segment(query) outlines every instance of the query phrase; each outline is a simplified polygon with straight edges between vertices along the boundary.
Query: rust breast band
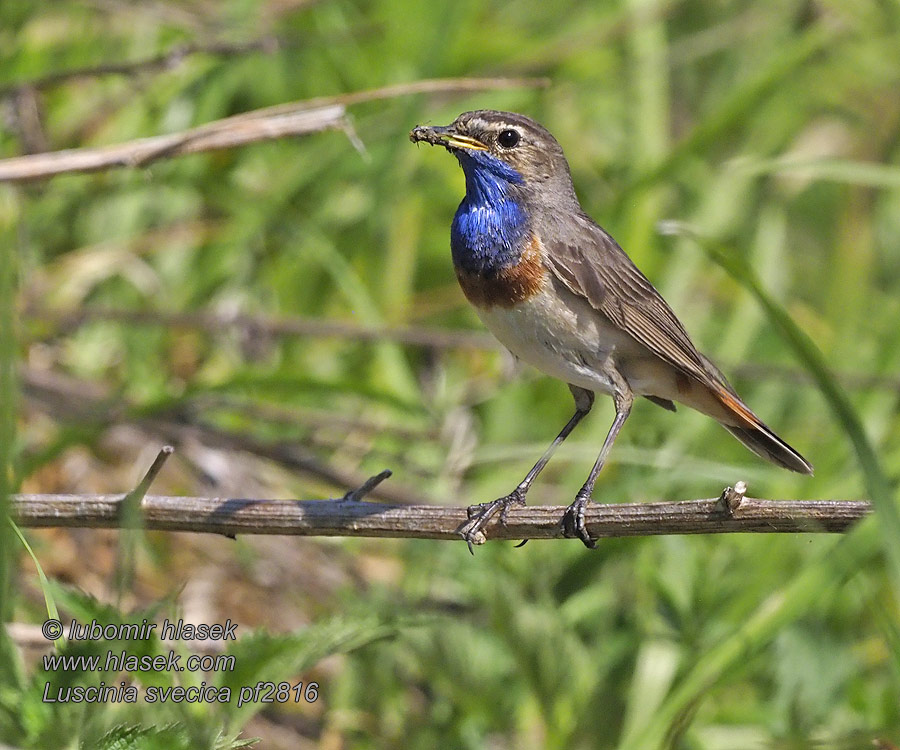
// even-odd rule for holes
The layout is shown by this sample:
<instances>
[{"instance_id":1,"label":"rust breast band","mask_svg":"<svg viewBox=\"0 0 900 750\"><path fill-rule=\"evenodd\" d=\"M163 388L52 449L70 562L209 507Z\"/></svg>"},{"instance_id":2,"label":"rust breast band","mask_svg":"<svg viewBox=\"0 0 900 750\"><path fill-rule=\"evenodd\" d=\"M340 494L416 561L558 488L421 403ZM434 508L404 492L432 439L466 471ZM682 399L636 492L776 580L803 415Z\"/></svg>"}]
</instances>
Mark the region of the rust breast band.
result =
<instances>
[{"instance_id":1,"label":"rust breast band","mask_svg":"<svg viewBox=\"0 0 900 750\"><path fill-rule=\"evenodd\" d=\"M510 308L530 298L540 292L546 280L547 270L542 259L542 249L540 241L534 235L523 251L517 264L502 269L490 276L465 271L457 266L456 275L463 292L470 303L477 307L487 309L495 307Z\"/></svg>"}]
</instances>

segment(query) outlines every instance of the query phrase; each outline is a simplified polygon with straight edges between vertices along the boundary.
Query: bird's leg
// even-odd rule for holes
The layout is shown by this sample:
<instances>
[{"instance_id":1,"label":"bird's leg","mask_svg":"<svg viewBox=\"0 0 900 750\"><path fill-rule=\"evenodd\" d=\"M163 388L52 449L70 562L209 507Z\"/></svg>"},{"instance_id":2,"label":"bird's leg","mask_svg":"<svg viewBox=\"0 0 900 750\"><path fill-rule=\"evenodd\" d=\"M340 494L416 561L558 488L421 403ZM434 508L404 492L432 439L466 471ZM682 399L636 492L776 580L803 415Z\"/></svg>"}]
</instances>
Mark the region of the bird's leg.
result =
<instances>
[{"instance_id":1,"label":"bird's leg","mask_svg":"<svg viewBox=\"0 0 900 750\"><path fill-rule=\"evenodd\" d=\"M470 506L467 510L468 520L457 531L467 543L471 552L473 543L480 543L484 539L481 530L499 510L501 523L505 524L509 507L515 504L524 505L526 494L535 479L546 465L557 448L568 436L575 427L589 412L593 404L594 396L592 392L570 384L569 387L575 400L576 411L541 457L512 492L491 502Z\"/></svg>"},{"instance_id":2,"label":"bird's leg","mask_svg":"<svg viewBox=\"0 0 900 750\"><path fill-rule=\"evenodd\" d=\"M593 467L585 483L576 495L576 499L568 508L563 518L563 530L566 537L579 537L588 548L596 547L595 541L590 538L585 526L585 507L590 500L593 492L595 482L609 454L619 432L629 415L633 402L633 396L629 389L614 393L616 415Z\"/></svg>"}]
</instances>

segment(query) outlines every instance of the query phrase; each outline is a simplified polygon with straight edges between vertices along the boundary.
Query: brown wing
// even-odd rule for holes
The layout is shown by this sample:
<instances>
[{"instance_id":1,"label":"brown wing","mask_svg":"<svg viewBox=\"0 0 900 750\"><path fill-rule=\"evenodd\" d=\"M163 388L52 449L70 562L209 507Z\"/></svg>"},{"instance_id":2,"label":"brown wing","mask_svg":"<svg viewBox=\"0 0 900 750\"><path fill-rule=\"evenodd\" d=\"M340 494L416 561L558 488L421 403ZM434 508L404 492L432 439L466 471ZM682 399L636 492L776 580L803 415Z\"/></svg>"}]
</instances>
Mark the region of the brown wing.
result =
<instances>
[{"instance_id":1,"label":"brown wing","mask_svg":"<svg viewBox=\"0 0 900 750\"><path fill-rule=\"evenodd\" d=\"M654 354L683 372L707 384L720 380L706 365L707 359L697 351L684 328L663 298L613 239L586 215L576 216L578 232L555 233L555 240L545 244L548 264L554 275L573 292L585 298L592 306Z\"/></svg>"}]
</instances>

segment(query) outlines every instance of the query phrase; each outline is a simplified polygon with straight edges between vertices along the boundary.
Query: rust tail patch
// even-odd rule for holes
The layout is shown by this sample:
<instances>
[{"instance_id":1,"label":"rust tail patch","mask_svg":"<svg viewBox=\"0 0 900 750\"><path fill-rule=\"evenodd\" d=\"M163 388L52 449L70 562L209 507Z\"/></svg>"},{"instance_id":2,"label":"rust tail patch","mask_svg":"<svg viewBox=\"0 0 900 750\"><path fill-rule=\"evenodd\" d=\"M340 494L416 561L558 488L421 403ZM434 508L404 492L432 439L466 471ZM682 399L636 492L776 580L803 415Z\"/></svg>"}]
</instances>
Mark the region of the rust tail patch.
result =
<instances>
[{"instance_id":1,"label":"rust tail patch","mask_svg":"<svg viewBox=\"0 0 900 750\"><path fill-rule=\"evenodd\" d=\"M758 427L763 425L760 419L747 407L741 402L739 398L724 388L718 387L715 392L723 406L749 426Z\"/></svg>"},{"instance_id":2,"label":"rust tail patch","mask_svg":"<svg viewBox=\"0 0 900 750\"><path fill-rule=\"evenodd\" d=\"M813 467L804 457L779 437L754 414L749 408L745 406L735 394L720 386L714 390L721 404L739 423L735 425L722 420L721 424L749 449L761 457L794 472L809 475L813 474Z\"/></svg>"}]
</instances>

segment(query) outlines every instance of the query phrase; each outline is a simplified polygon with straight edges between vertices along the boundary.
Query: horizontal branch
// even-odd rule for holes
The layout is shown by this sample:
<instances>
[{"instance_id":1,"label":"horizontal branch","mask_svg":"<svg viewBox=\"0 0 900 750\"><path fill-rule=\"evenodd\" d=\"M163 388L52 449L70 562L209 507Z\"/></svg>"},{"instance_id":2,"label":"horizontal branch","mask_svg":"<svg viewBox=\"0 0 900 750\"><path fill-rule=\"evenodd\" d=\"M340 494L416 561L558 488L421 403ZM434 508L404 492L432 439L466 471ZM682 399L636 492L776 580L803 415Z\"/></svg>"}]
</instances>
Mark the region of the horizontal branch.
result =
<instances>
[{"instance_id":1,"label":"horizontal branch","mask_svg":"<svg viewBox=\"0 0 900 750\"><path fill-rule=\"evenodd\" d=\"M291 136L300 136L328 129L343 129L355 143L356 139L345 116L345 107L351 104L421 93L466 92L517 87L537 87L546 85L546 79L516 79L504 78L476 79L462 78L417 81L370 90L283 104L239 114L176 133L148 137L113 145L93 148L81 148L33 154L0 160L0 182L27 181L73 172L90 172L116 167L142 167L158 159L234 147L256 142Z\"/></svg>"},{"instance_id":2,"label":"horizontal branch","mask_svg":"<svg viewBox=\"0 0 900 750\"><path fill-rule=\"evenodd\" d=\"M299 136L330 129L344 128L345 122L345 109L340 104L313 109L305 109L263 117L242 119L238 121L228 118L176 133L154 136L103 147L72 149L36 154L0 160L0 182L34 180L71 172L91 172L116 167L141 167L161 158L231 148L250 143L290 136Z\"/></svg>"},{"instance_id":3,"label":"horizontal branch","mask_svg":"<svg viewBox=\"0 0 900 750\"><path fill-rule=\"evenodd\" d=\"M372 503L353 499L313 501L267 500L145 495L140 506L144 527L151 530L180 531L225 534L271 534L305 536L386 537L460 540L457 531L467 520L466 508ZM739 532L784 533L842 532L872 511L868 501L790 500L762 500L743 497L733 504L714 499L628 504L591 504L586 511L587 530L594 538L673 534L735 533ZM11 510L16 522L25 527L119 528L123 495L47 495L23 494L13 496ZM549 539L562 537L561 520L566 508L550 506L511 507L505 526L495 518L484 528L488 539Z\"/></svg>"},{"instance_id":4,"label":"horizontal branch","mask_svg":"<svg viewBox=\"0 0 900 750\"><path fill-rule=\"evenodd\" d=\"M196 330L219 333L226 329L236 330L255 337L262 336L278 337L287 336L329 337L366 341L395 341L399 343L436 349L456 348L469 349L500 350L500 345L494 337L484 332L417 326L373 326L350 321L294 316L290 317L239 313L222 313L214 311L196 311L178 312L83 306L69 309L43 309L30 305L23 312L23 317L67 333L90 322L103 321L142 326L160 326L168 328Z\"/></svg>"},{"instance_id":5,"label":"horizontal branch","mask_svg":"<svg viewBox=\"0 0 900 750\"><path fill-rule=\"evenodd\" d=\"M198 54L228 57L257 52L274 53L281 45L280 41L272 36L244 42L216 42L201 44L181 44L160 55L139 60L103 64L59 71L32 79L18 81L0 86L0 98L14 91L27 88L43 90L75 80L100 77L110 75L121 75L128 76L163 70L170 70L176 67L189 57Z\"/></svg>"}]
</instances>

